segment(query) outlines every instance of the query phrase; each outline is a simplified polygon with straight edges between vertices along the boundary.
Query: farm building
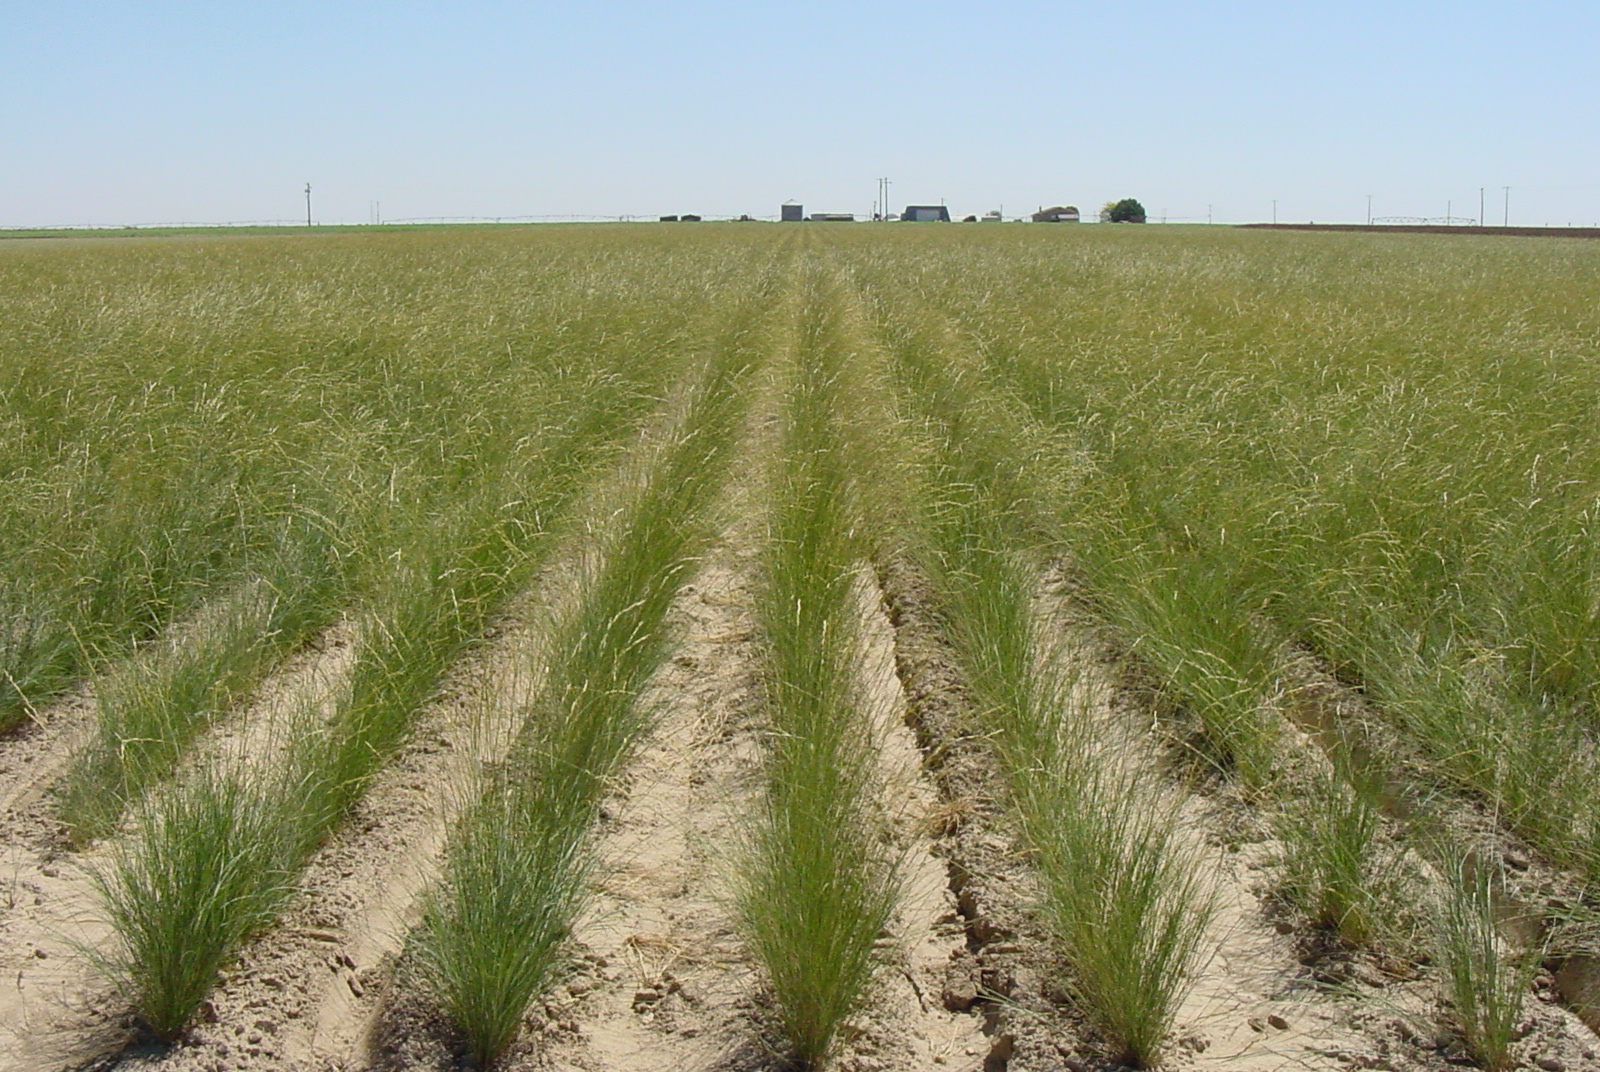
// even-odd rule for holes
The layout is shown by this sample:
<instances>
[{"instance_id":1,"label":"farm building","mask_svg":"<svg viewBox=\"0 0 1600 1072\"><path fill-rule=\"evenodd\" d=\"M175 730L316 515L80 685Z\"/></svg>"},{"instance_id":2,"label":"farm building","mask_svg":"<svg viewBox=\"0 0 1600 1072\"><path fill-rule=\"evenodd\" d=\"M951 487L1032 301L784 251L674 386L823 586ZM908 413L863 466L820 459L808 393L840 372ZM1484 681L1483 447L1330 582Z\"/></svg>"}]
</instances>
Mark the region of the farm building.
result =
<instances>
[{"instance_id":1,"label":"farm building","mask_svg":"<svg viewBox=\"0 0 1600 1072\"><path fill-rule=\"evenodd\" d=\"M1032 221L1037 223L1048 222L1080 222L1080 211L1074 206L1054 206L1050 208L1042 208L1032 215Z\"/></svg>"},{"instance_id":2,"label":"farm building","mask_svg":"<svg viewBox=\"0 0 1600 1072\"><path fill-rule=\"evenodd\" d=\"M902 221L917 222L952 222L947 206L939 205L937 206L908 206L905 211L900 217Z\"/></svg>"},{"instance_id":3,"label":"farm building","mask_svg":"<svg viewBox=\"0 0 1600 1072\"><path fill-rule=\"evenodd\" d=\"M782 222L799 222L805 220L803 205L795 202L789 202L782 205L780 210L781 214L780 218Z\"/></svg>"},{"instance_id":4,"label":"farm building","mask_svg":"<svg viewBox=\"0 0 1600 1072\"><path fill-rule=\"evenodd\" d=\"M812 221L817 222L855 222L855 217L853 213L814 213L808 218Z\"/></svg>"}]
</instances>

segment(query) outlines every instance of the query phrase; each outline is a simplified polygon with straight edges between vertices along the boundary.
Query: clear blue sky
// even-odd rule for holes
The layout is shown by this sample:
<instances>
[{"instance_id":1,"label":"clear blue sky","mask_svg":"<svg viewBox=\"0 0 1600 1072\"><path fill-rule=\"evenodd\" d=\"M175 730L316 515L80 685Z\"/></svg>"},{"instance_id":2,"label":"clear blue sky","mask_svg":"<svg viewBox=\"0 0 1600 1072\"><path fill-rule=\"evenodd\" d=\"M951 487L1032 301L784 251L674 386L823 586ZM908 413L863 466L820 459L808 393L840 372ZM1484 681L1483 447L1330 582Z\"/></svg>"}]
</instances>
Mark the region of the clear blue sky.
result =
<instances>
[{"instance_id":1,"label":"clear blue sky","mask_svg":"<svg viewBox=\"0 0 1600 1072\"><path fill-rule=\"evenodd\" d=\"M303 219L303 183L312 181L318 222L366 222L376 201L386 218L555 214L772 214L791 197L813 210L869 212L879 175L892 179L892 204L947 202L957 214L1139 197L1153 216L1225 221L1281 220L1363 221L1370 193L1376 215L1477 216L1480 186L1496 223L1509 185L1512 223L1600 223L1600 3L1234 2L1212 3L864 3L415 2L4 0L0 8L0 226Z\"/></svg>"}]
</instances>

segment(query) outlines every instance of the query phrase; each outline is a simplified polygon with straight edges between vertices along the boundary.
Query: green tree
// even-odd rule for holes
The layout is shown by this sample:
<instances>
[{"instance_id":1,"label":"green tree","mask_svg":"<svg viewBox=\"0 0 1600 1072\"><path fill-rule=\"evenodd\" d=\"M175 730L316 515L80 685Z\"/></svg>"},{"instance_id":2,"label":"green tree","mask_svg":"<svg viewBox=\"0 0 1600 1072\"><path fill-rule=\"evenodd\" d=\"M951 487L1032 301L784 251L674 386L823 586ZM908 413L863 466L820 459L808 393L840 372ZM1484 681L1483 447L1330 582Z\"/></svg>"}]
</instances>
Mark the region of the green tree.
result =
<instances>
[{"instance_id":1,"label":"green tree","mask_svg":"<svg viewBox=\"0 0 1600 1072\"><path fill-rule=\"evenodd\" d=\"M1131 198L1125 198L1110 206L1109 215L1110 222L1129 222L1142 224L1146 222L1146 211L1138 200Z\"/></svg>"}]
</instances>

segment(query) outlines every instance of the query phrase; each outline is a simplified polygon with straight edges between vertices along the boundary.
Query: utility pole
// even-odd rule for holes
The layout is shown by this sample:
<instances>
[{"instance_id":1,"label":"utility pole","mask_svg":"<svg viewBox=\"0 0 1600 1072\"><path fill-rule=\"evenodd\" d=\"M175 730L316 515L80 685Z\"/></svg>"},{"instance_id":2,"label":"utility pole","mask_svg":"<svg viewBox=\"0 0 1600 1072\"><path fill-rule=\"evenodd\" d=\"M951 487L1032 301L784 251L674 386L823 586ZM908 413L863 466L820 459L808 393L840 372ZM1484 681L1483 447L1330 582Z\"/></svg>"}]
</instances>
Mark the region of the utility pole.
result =
<instances>
[{"instance_id":1,"label":"utility pole","mask_svg":"<svg viewBox=\"0 0 1600 1072\"><path fill-rule=\"evenodd\" d=\"M1509 186L1504 186L1503 189L1505 198L1504 205L1503 226L1509 226Z\"/></svg>"},{"instance_id":2,"label":"utility pole","mask_svg":"<svg viewBox=\"0 0 1600 1072\"><path fill-rule=\"evenodd\" d=\"M1366 195L1367 201L1367 225L1372 226L1372 194Z\"/></svg>"},{"instance_id":3,"label":"utility pole","mask_svg":"<svg viewBox=\"0 0 1600 1072\"><path fill-rule=\"evenodd\" d=\"M1277 223L1277 199L1272 199L1272 221L1275 226Z\"/></svg>"},{"instance_id":4,"label":"utility pole","mask_svg":"<svg viewBox=\"0 0 1600 1072\"><path fill-rule=\"evenodd\" d=\"M306 208L306 219L308 228L312 226L312 197L311 199L312 188L311 183L307 182L305 186Z\"/></svg>"},{"instance_id":5,"label":"utility pole","mask_svg":"<svg viewBox=\"0 0 1600 1072\"><path fill-rule=\"evenodd\" d=\"M1453 209L1453 201L1447 199L1447 212L1445 222L1447 226L1451 225Z\"/></svg>"},{"instance_id":6,"label":"utility pole","mask_svg":"<svg viewBox=\"0 0 1600 1072\"><path fill-rule=\"evenodd\" d=\"M1208 203L1208 213L1207 220L1208 226L1212 224L1213 220L1213 206Z\"/></svg>"},{"instance_id":7,"label":"utility pole","mask_svg":"<svg viewBox=\"0 0 1600 1072\"><path fill-rule=\"evenodd\" d=\"M1485 188L1480 186L1480 208L1479 225L1481 228L1484 224L1484 202Z\"/></svg>"}]
</instances>

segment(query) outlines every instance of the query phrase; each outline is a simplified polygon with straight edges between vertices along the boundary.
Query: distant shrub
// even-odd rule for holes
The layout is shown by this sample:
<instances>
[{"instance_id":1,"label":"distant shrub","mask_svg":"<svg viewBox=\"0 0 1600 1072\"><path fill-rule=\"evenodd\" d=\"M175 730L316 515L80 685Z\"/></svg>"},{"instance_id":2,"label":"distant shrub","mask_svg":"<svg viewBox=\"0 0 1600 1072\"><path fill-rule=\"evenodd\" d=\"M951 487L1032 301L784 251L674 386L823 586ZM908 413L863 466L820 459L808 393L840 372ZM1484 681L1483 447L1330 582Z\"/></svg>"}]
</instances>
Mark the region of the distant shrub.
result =
<instances>
[{"instance_id":1,"label":"distant shrub","mask_svg":"<svg viewBox=\"0 0 1600 1072\"><path fill-rule=\"evenodd\" d=\"M1116 202L1109 207L1109 222L1129 222L1142 224L1146 222L1146 211L1139 201L1132 198L1125 198Z\"/></svg>"}]
</instances>

